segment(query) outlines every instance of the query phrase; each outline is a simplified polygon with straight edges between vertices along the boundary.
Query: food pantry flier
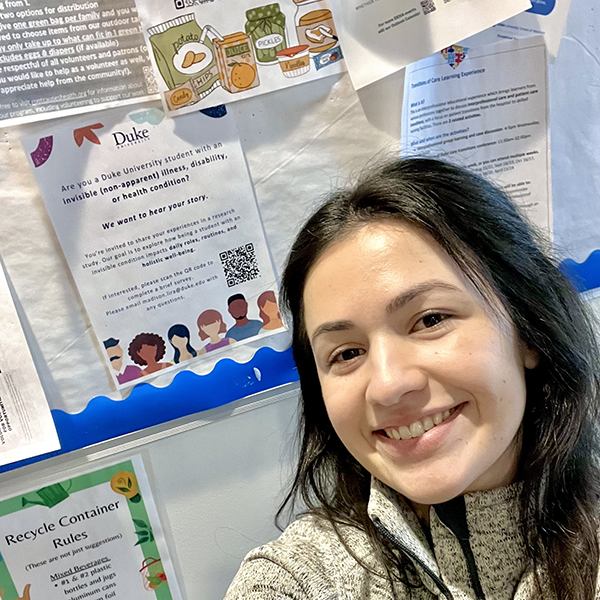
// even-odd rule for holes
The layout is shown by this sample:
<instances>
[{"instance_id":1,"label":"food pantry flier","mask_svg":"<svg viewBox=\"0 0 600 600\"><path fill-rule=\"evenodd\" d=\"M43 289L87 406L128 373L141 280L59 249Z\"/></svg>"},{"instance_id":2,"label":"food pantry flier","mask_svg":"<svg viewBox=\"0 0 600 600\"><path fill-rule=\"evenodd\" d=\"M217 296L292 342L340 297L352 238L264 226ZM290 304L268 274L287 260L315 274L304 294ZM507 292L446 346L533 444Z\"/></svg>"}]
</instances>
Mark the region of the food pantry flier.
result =
<instances>
[{"instance_id":1,"label":"food pantry flier","mask_svg":"<svg viewBox=\"0 0 600 600\"><path fill-rule=\"evenodd\" d=\"M232 117L221 107L208 115L197 112L178 120L165 119L161 109L154 107L127 113L123 109L102 113L88 121L72 122L71 126L23 142L44 200L116 385L122 388L203 355L270 334L283 326L277 306L275 279L255 197Z\"/></svg>"},{"instance_id":2,"label":"food pantry flier","mask_svg":"<svg viewBox=\"0 0 600 600\"><path fill-rule=\"evenodd\" d=\"M172 116L277 90L342 72L345 68L336 26L327 0L281 0L273 4L262 0L138 0L137 4L143 29L155 68L155 74L166 111Z\"/></svg>"},{"instance_id":3,"label":"food pantry flier","mask_svg":"<svg viewBox=\"0 0 600 600\"><path fill-rule=\"evenodd\" d=\"M0 502L0 599L5 600L151 600L182 600L141 458L137 456L131 460L49 485Z\"/></svg>"}]
</instances>

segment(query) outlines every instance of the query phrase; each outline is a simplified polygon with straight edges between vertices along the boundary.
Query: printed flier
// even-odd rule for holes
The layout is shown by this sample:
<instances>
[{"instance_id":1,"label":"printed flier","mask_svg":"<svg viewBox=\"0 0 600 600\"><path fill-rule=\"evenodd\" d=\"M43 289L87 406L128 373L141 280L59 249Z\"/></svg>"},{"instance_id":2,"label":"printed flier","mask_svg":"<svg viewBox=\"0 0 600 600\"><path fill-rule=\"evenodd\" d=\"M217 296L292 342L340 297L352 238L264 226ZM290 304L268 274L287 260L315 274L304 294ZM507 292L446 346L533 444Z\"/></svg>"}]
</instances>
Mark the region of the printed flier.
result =
<instances>
[{"instance_id":1,"label":"printed flier","mask_svg":"<svg viewBox=\"0 0 600 600\"><path fill-rule=\"evenodd\" d=\"M425 154L455 162L484 176L503 188L538 227L551 232L552 220L548 121L547 60L544 39L536 37L475 48L454 45L407 68L405 83L402 128L402 155Z\"/></svg>"},{"instance_id":2,"label":"printed flier","mask_svg":"<svg viewBox=\"0 0 600 600\"><path fill-rule=\"evenodd\" d=\"M0 346L0 466L56 450L61 448L49 407L28 347L11 294L2 264L0 262L0 328L2 332L2 342Z\"/></svg>"},{"instance_id":3,"label":"printed flier","mask_svg":"<svg viewBox=\"0 0 600 600\"><path fill-rule=\"evenodd\" d=\"M532 0L532 8L527 11L507 20L464 41L464 45L471 47L495 43L512 39L520 39L540 35L544 35L548 51L552 56L556 57L558 53L560 44L571 4L571 0Z\"/></svg>"},{"instance_id":4,"label":"printed flier","mask_svg":"<svg viewBox=\"0 0 600 600\"><path fill-rule=\"evenodd\" d=\"M138 8L147 42L152 58L166 114L177 115L273 91L345 71L337 29L327 0L281 0L277 3L264 3L254 0L138 0Z\"/></svg>"},{"instance_id":5,"label":"printed flier","mask_svg":"<svg viewBox=\"0 0 600 600\"><path fill-rule=\"evenodd\" d=\"M0 502L0 599L7 600L182 600L141 458L137 455L132 460L57 482Z\"/></svg>"},{"instance_id":6,"label":"printed flier","mask_svg":"<svg viewBox=\"0 0 600 600\"><path fill-rule=\"evenodd\" d=\"M330 0L348 66L348 70L355 88L360 89L444 48L531 8L529 0L438 0Z\"/></svg>"},{"instance_id":7,"label":"printed flier","mask_svg":"<svg viewBox=\"0 0 600 600\"><path fill-rule=\"evenodd\" d=\"M154 107L126 113L122 110L106 112L89 121L82 121L36 138L25 139L23 143L55 229L94 328L103 356L118 388L129 386L212 352L224 352L230 346L269 335L283 326L278 307L274 274L255 197L232 117L221 107L206 114L198 112L181 119L165 119L161 109Z\"/></svg>"},{"instance_id":8,"label":"printed flier","mask_svg":"<svg viewBox=\"0 0 600 600\"><path fill-rule=\"evenodd\" d=\"M0 124L6 126L85 112L149 99L158 92L134 1L128 0L0 0Z\"/></svg>"}]
</instances>

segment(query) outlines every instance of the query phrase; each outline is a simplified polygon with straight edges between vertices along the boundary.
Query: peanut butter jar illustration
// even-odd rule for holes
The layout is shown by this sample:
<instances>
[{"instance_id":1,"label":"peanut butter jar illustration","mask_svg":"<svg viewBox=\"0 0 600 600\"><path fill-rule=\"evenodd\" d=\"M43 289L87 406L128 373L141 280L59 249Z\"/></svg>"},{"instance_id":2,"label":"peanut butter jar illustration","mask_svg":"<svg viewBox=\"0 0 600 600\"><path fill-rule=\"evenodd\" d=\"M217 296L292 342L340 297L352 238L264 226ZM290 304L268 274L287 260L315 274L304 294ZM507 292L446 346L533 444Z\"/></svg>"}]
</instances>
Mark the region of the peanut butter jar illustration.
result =
<instances>
[{"instance_id":1,"label":"peanut butter jar illustration","mask_svg":"<svg viewBox=\"0 0 600 600\"><path fill-rule=\"evenodd\" d=\"M170 110L174 110L197 102L219 86L219 77L213 43L207 34L213 29L209 26L200 27L191 13L176 18L148 29L149 39L158 69L163 80L170 91L165 93L165 99Z\"/></svg>"},{"instance_id":2,"label":"peanut butter jar illustration","mask_svg":"<svg viewBox=\"0 0 600 600\"><path fill-rule=\"evenodd\" d=\"M331 11L326 0L293 0L296 5L295 24L299 44L308 45L310 54L321 53L335 46L339 41L337 35Z\"/></svg>"},{"instance_id":3,"label":"peanut butter jar illustration","mask_svg":"<svg viewBox=\"0 0 600 600\"><path fill-rule=\"evenodd\" d=\"M238 32L214 40L219 75L222 87L231 93L236 93L248 90L260 86L254 50L250 37L242 32Z\"/></svg>"},{"instance_id":4,"label":"peanut butter jar illustration","mask_svg":"<svg viewBox=\"0 0 600 600\"><path fill-rule=\"evenodd\" d=\"M277 53L277 58L282 71L284 75L289 78L297 77L306 73L310 70L310 57L307 45L299 45L281 51Z\"/></svg>"}]
</instances>

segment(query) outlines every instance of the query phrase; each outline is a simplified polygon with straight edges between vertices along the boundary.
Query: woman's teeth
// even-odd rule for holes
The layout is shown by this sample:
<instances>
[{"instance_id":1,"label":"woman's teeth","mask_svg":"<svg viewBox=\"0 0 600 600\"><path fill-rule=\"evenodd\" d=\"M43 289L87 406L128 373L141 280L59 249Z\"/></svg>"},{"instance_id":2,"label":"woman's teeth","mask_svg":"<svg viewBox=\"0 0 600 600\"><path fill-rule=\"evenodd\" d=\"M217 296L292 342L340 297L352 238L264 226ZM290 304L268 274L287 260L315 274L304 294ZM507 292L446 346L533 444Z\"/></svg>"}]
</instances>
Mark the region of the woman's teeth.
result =
<instances>
[{"instance_id":1,"label":"woman's teeth","mask_svg":"<svg viewBox=\"0 0 600 600\"><path fill-rule=\"evenodd\" d=\"M399 440L400 439L407 440L413 438L419 437L431 429L445 421L455 410L455 408L443 412L439 412L432 417L427 417L421 421L416 421L409 426L402 426L398 429L388 428L384 430L388 438Z\"/></svg>"}]
</instances>

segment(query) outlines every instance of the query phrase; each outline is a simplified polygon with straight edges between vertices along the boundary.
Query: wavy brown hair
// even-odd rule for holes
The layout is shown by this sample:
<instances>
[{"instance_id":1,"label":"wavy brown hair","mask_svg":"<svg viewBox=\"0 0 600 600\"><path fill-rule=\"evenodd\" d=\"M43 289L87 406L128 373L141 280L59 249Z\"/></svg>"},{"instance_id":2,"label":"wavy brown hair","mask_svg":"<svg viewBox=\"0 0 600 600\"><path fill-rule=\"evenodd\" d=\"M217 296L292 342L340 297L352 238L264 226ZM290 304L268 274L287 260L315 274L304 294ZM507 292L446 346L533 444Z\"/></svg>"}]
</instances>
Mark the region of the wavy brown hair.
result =
<instances>
[{"instance_id":1,"label":"wavy brown hair","mask_svg":"<svg viewBox=\"0 0 600 600\"><path fill-rule=\"evenodd\" d=\"M519 478L523 482L522 505L522 527L532 563L545 570L556 600L590 600L594 599L599 560L597 507L600 494L600 480L597 456L600 377L598 348L592 324L576 291L559 270L544 239L523 219L506 194L484 179L462 168L432 159L407 159L390 162L366 175L353 189L333 193L301 230L291 250L282 279L282 303L293 319L293 350L300 377L302 403L299 436L299 463L289 492L278 514L278 519L300 499L311 513L327 518L339 531L339 525L353 525L366 531L383 560L389 577L399 573L398 558L369 521L366 510L371 476L349 453L336 435L326 413L313 356L304 323L303 292L308 273L327 247L368 223L394 219L424 231L438 243L493 306L498 298L511 318L522 340L539 354L539 365L526 374L527 398L523 423ZM544 596L538 580L538 596Z\"/></svg>"}]
</instances>

